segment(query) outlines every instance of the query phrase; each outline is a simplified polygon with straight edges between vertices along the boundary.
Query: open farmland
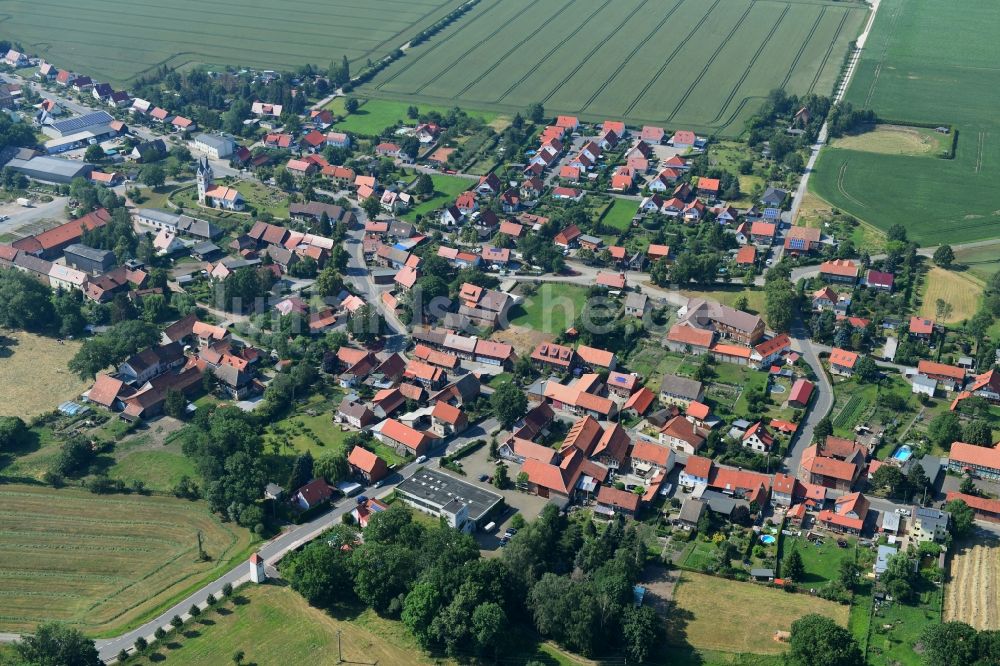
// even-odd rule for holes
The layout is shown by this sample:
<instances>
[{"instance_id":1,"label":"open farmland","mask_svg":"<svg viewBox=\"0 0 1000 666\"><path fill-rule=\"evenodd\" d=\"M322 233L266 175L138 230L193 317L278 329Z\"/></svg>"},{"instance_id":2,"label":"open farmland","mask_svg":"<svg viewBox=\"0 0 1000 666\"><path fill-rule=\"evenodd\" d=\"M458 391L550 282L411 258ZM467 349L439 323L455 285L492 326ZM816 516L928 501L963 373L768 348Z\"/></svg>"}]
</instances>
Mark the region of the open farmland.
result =
<instances>
[{"instance_id":1,"label":"open farmland","mask_svg":"<svg viewBox=\"0 0 1000 666\"><path fill-rule=\"evenodd\" d=\"M288 70L310 62L325 68L330 61L345 55L358 66L386 55L463 3L459 0L375 0L361 4L347 0L297 2L257 0L220 0L209 5L195 0L178 0L167 5L141 0L9 0L3 3L0 37L21 43L27 51L39 53L59 66L121 84L150 69L163 65L178 67L202 64L221 68L226 65Z\"/></svg>"},{"instance_id":2,"label":"open farmland","mask_svg":"<svg viewBox=\"0 0 1000 666\"><path fill-rule=\"evenodd\" d=\"M520 111L533 102L542 102L549 112L576 113L585 119L624 118L636 123L649 122L724 134L737 134L758 103L771 90L781 86L794 93L830 93L841 68L850 41L856 37L867 15L865 5L851 3L752 0L669 0L663 4L642 0L562 0L540 3L529 0L512 0L480 4L459 22L414 49L362 88L364 94L421 103L464 106L508 112Z\"/></svg>"},{"instance_id":3,"label":"open farmland","mask_svg":"<svg viewBox=\"0 0 1000 666\"><path fill-rule=\"evenodd\" d=\"M208 512L205 504L164 497L95 495L85 491L13 484L0 486L0 596L0 631L29 630L39 622L57 620L75 625L91 634L109 633L136 622L164 604L226 570L246 555L250 540L249 532L220 522ZM200 532L209 562L197 562L197 536Z\"/></svg>"},{"instance_id":4,"label":"open farmland","mask_svg":"<svg viewBox=\"0 0 1000 666\"><path fill-rule=\"evenodd\" d=\"M978 543L964 543L959 545L950 563L944 601L944 621L963 621L979 629L1000 630L1000 545L994 540Z\"/></svg>"},{"instance_id":5,"label":"open farmland","mask_svg":"<svg viewBox=\"0 0 1000 666\"><path fill-rule=\"evenodd\" d=\"M856 146L850 148L824 148L810 182L818 194L835 206L884 230L897 222L908 229L910 238L928 246L942 242L959 243L1000 236L1000 193L995 186L1000 168L1000 120L995 112L1000 99L1000 69L996 65L996 35L1000 29L1000 8L991 0L971 0L962 3L962 39L956 40L939 28L954 20L953 6L930 0L883 0L846 98L853 105L875 110L881 118L900 124L919 123L953 126L959 133L954 159L941 159L928 155L895 155Z\"/></svg>"},{"instance_id":6,"label":"open farmland","mask_svg":"<svg viewBox=\"0 0 1000 666\"><path fill-rule=\"evenodd\" d=\"M795 594L750 583L734 581L685 571L674 593L674 601L679 612L675 615L689 619L676 621L684 626L669 626L667 639L674 644L685 641L696 649L769 654L783 652L786 645L773 639L776 631L789 631L792 622L808 613L818 613L832 618L840 625L846 626L849 612L849 607L803 594Z\"/></svg>"}]
</instances>

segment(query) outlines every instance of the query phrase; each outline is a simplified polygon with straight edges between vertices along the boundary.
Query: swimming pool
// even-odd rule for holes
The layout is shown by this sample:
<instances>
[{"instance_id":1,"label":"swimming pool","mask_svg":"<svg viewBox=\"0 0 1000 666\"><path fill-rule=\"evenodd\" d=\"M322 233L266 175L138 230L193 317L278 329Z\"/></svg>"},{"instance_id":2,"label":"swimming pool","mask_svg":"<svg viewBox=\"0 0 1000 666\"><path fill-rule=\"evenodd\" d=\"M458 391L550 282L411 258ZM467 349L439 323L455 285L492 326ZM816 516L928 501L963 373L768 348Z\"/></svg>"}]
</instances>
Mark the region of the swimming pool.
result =
<instances>
[{"instance_id":1,"label":"swimming pool","mask_svg":"<svg viewBox=\"0 0 1000 666\"><path fill-rule=\"evenodd\" d=\"M912 449L909 445L905 444L896 450L893 454L892 458L900 462L904 462L908 460L913 454Z\"/></svg>"},{"instance_id":2,"label":"swimming pool","mask_svg":"<svg viewBox=\"0 0 1000 666\"><path fill-rule=\"evenodd\" d=\"M761 542L768 545L773 544L776 540L773 535L761 535L760 540Z\"/></svg>"}]
</instances>

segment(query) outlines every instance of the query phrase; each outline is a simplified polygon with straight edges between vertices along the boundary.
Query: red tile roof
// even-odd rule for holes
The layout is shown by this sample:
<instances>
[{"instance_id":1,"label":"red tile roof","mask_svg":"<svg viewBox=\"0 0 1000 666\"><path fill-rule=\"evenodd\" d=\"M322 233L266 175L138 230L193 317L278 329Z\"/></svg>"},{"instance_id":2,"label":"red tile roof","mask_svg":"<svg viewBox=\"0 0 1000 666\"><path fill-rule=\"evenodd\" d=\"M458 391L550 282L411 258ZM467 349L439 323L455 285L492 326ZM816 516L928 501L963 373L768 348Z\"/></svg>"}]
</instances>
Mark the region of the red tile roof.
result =
<instances>
[{"instance_id":1,"label":"red tile roof","mask_svg":"<svg viewBox=\"0 0 1000 666\"><path fill-rule=\"evenodd\" d=\"M617 489L611 486L601 486L598 493L597 500L598 504L628 510L626 511L637 512L642 498L635 493Z\"/></svg>"},{"instance_id":2,"label":"red tile roof","mask_svg":"<svg viewBox=\"0 0 1000 666\"><path fill-rule=\"evenodd\" d=\"M948 459L961 465L985 467L984 468L1000 470L1000 450L996 447L987 447L979 446L962 442L956 442L951 445Z\"/></svg>"},{"instance_id":3,"label":"red tile roof","mask_svg":"<svg viewBox=\"0 0 1000 666\"><path fill-rule=\"evenodd\" d=\"M830 355L830 362L839 366L851 369L854 367L858 359L858 354L853 352L837 348L832 348Z\"/></svg>"},{"instance_id":4,"label":"red tile roof","mask_svg":"<svg viewBox=\"0 0 1000 666\"><path fill-rule=\"evenodd\" d=\"M735 257L736 264L745 265L754 264L756 257L756 246L748 245L739 249Z\"/></svg>"},{"instance_id":5,"label":"red tile roof","mask_svg":"<svg viewBox=\"0 0 1000 666\"><path fill-rule=\"evenodd\" d=\"M794 384L790 393L789 400L791 402L797 402L803 404L807 404L811 396L814 387L812 382L800 377Z\"/></svg>"},{"instance_id":6,"label":"red tile roof","mask_svg":"<svg viewBox=\"0 0 1000 666\"><path fill-rule=\"evenodd\" d=\"M820 273L826 275L832 275L842 277L847 277L856 278L858 274L858 266L852 260L841 259L824 261L820 266Z\"/></svg>"},{"instance_id":7,"label":"red tile roof","mask_svg":"<svg viewBox=\"0 0 1000 666\"><path fill-rule=\"evenodd\" d=\"M414 451L418 450L429 441L432 437L426 433L418 431L394 419L387 419L382 426L381 433L385 436L392 440L400 443Z\"/></svg>"},{"instance_id":8,"label":"red tile roof","mask_svg":"<svg viewBox=\"0 0 1000 666\"><path fill-rule=\"evenodd\" d=\"M933 333L934 321L930 319L912 316L910 320L909 329L909 333L924 335L929 335Z\"/></svg>"},{"instance_id":9,"label":"red tile roof","mask_svg":"<svg viewBox=\"0 0 1000 666\"><path fill-rule=\"evenodd\" d=\"M713 460L700 456L689 456L685 468L685 472L689 475L699 478L703 478L707 479L711 476L711 472L713 468Z\"/></svg>"},{"instance_id":10,"label":"red tile roof","mask_svg":"<svg viewBox=\"0 0 1000 666\"><path fill-rule=\"evenodd\" d=\"M655 394L651 390L646 387L642 387L627 400L623 409L633 409L640 415L645 413L655 398Z\"/></svg>"},{"instance_id":11,"label":"red tile roof","mask_svg":"<svg viewBox=\"0 0 1000 666\"><path fill-rule=\"evenodd\" d=\"M930 376L938 376L950 378L959 381L964 380L965 374L965 370L958 367L922 359L919 360L917 368L920 373Z\"/></svg>"},{"instance_id":12,"label":"red tile roof","mask_svg":"<svg viewBox=\"0 0 1000 666\"><path fill-rule=\"evenodd\" d=\"M688 345L706 348L710 347L714 338L713 331L706 329L699 329L692 326L681 324L674 324L668 333L667 339L672 342Z\"/></svg>"}]
</instances>

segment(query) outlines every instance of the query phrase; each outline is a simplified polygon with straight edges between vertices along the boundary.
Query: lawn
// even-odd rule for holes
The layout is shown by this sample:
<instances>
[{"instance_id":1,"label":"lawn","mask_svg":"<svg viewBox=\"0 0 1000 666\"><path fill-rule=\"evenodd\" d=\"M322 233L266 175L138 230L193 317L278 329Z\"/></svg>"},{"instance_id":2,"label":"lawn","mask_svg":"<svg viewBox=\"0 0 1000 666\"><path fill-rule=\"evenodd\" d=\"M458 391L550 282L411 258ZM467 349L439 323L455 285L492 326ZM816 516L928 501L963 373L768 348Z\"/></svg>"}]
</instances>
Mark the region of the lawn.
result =
<instances>
[{"instance_id":1,"label":"lawn","mask_svg":"<svg viewBox=\"0 0 1000 666\"><path fill-rule=\"evenodd\" d=\"M432 197L416 205L401 217L413 221L417 215L426 215L450 203L454 203L459 194L467 190L476 183L473 180L457 176L433 174L431 178L434 185L434 193Z\"/></svg>"},{"instance_id":2,"label":"lawn","mask_svg":"<svg viewBox=\"0 0 1000 666\"><path fill-rule=\"evenodd\" d=\"M844 3L794 3L778 6L742 0L720 0L711 4L669 0L652 13L644 0L578 0L574 2L544 3L519 0L502 3L481 3L441 35L407 51L406 56L361 87L365 95L422 103L488 108L512 113L540 101L549 113L574 113L589 121L623 117L636 124L646 122L736 136L770 90L781 86L791 92L829 94L838 75L850 41L856 37L867 14L863 6Z\"/></svg>"},{"instance_id":3,"label":"lawn","mask_svg":"<svg viewBox=\"0 0 1000 666\"><path fill-rule=\"evenodd\" d=\"M248 206L253 206L257 213L270 212L275 218L289 218L289 195L282 191L268 186L255 180L239 180L233 185L244 197Z\"/></svg>"},{"instance_id":4,"label":"lawn","mask_svg":"<svg viewBox=\"0 0 1000 666\"><path fill-rule=\"evenodd\" d=\"M842 561L853 561L855 557L856 539L852 537L847 539L849 546L841 549L837 544L837 540L833 538L824 539L822 545L818 546L803 538L797 537L783 537L782 552L781 556L783 562L793 550L797 550L801 555L806 573L805 578L800 582L806 587L819 587L839 578L840 565Z\"/></svg>"},{"instance_id":5,"label":"lawn","mask_svg":"<svg viewBox=\"0 0 1000 666\"><path fill-rule=\"evenodd\" d=\"M54 409L64 401L77 399L90 385L67 369L67 364L80 347L80 342L65 340L60 343L57 339L20 331L8 331L0 328L0 364L3 380L0 384L0 416L19 416L26 420L31 417Z\"/></svg>"},{"instance_id":6,"label":"lawn","mask_svg":"<svg viewBox=\"0 0 1000 666\"><path fill-rule=\"evenodd\" d=\"M296 455L308 451L315 457L339 451L344 449L344 443L353 430L342 431L340 425L334 422L332 416L333 405L339 404L339 393L337 398L324 406L314 401L308 403L301 411L268 426L265 431L265 445L280 454ZM373 449L390 466L402 462L402 458L392 448L375 441ZM308 410L314 411L316 415L309 415Z\"/></svg>"},{"instance_id":7,"label":"lawn","mask_svg":"<svg viewBox=\"0 0 1000 666\"><path fill-rule=\"evenodd\" d=\"M131 665L165 662L197 666L217 666L231 663L231 657L238 649L245 652L247 662L266 666L282 663L337 663L338 638L343 659L352 663L416 664L437 663L425 656L401 623L380 618L370 610L350 619L339 619L311 606L299 595L286 586L267 585L259 586L250 585L239 589L246 602L226 607L226 614L216 613L190 625L197 635L192 637L177 636L175 648L162 647L144 658L134 658L125 663Z\"/></svg>"},{"instance_id":8,"label":"lawn","mask_svg":"<svg viewBox=\"0 0 1000 666\"><path fill-rule=\"evenodd\" d=\"M159 450L144 450L128 453L108 471L110 477L123 480L127 482L140 481L149 489L162 492L168 492L185 476L197 479L198 474L191 460L179 452Z\"/></svg>"},{"instance_id":9,"label":"lawn","mask_svg":"<svg viewBox=\"0 0 1000 666\"><path fill-rule=\"evenodd\" d=\"M634 201L614 198L604 213L601 221L604 226L610 227L622 232L627 231L631 224L632 219L636 213L637 207Z\"/></svg>"},{"instance_id":10,"label":"lawn","mask_svg":"<svg viewBox=\"0 0 1000 666\"><path fill-rule=\"evenodd\" d=\"M699 539L692 543L689 550L682 563L685 566L693 569L704 570L710 565L716 562L717 558L714 555L716 548L712 543L706 542Z\"/></svg>"},{"instance_id":11,"label":"lawn","mask_svg":"<svg viewBox=\"0 0 1000 666\"><path fill-rule=\"evenodd\" d=\"M587 288L571 284L559 283L542 283L534 294L525 298L524 302L511 310L510 319L512 325L524 327L554 335L560 334L570 327L583 310L587 295Z\"/></svg>"},{"instance_id":12,"label":"lawn","mask_svg":"<svg viewBox=\"0 0 1000 666\"><path fill-rule=\"evenodd\" d=\"M364 136L377 136L386 128L399 123L413 125L416 121L408 116L409 106L416 106L419 114L435 112L445 115L455 105L430 105L381 99L358 100L361 104L356 112L348 115L344 106L346 98L337 97L325 107L339 115L347 115L342 121L336 124L337 130L351 132ZM487 124L496 119L497 113L462 108L468 115L481 118Z\"/></svg>"},{"instance_id":13,"label":"lawn","mask_svg":"<svg viewBox=\"0 0 1000 666\"><path fill-rule=\"evenodd\" d=\"M932 267L924 280L924 291L921 295L921 303L920 316L936 319L939 323L946 324L960 322L973 316L977 310L982 292L982 286L962 272L949 271L938 267Z\"/></svg>"},{"instance_id":14,"label":"lawn","mask_svg":"<svg viewBox=\"0 0 1000 666\"><path fill-rule=\"evenodd\" d=\"M76 489L9 484L0 487L0 522L6 526L0 534L0 595L4 600L0 631L29 630L41 621L56 620L72 624L92 634L111 634L136 624L209 579L216 577L247 556L252 534L234 525L221 523L202 502L191 502L170 497L99 495ZM199 533L210 561L197 561L197 541Z\"/></svg>"},{"instance_id":15,"label":"lawn","mask_svg":"<svg viewBox=\"0 0 1000 666\"><path fill-rule=\"evenodd\" d=\"M926 662L914 648L919 641L921 634L926 627L941 622L941 594L939 590L932 590L928 584L928 589L921 594L921 603L914 605L907 605L894 602L882 605L875 613L871 623L871 634L868 645L867 663L873 666L923 666Z\"/></svg>"},{"instance_id":16,"label":"lawn","mask_svg":"<svg viewBox=\"0 0 1000 666\"><path fill-rule=\"evenodd\" d=\"M25 44L33 55L37 53L61 68L70 68L121 85L138 75L163 65L172 69L203 65L211 67L237 66L291 70L308 63L323 68L346 54L357 74L367 61L382 58L459 6L463 0L429 0L419 3L401 3L388 0L375 0L364 4L322 3L305 6L285 1L247 0L223 0L208 7L194 0L182 0L169 6L140 5L124 0L91 0L83 4L64 0L14 0L5 4L6 19L0 26L0 37ZM205 21L193 25L189 17L198 15Z\"/></svg>"},{"instance_id":17,"label":"lawn","mask_svg":"<svg viewBox=\"0 0 1000 666\"><path fill-rule=\"evenodd\" d=\"M1000 216L1000 193L995 186L1000 162L1000 122L995 111L1000 98L1000 70L995 67L995 37L1000 27L1000 17L992 0L970 0L961 5L965 27L961 41L949 40L938 27L950 20L951 7L931 0L883 0L845 99L856 107L874 109L880 117L904 124L949 125L959 131L954 159L939 159L922 155L896 155L832 147L823 150L809 185L831 204L884 230L897 223L907 227L910 238L924 245L965 242L998 236L997 223Z\"/></svg>"},{"instance_id":18,"label":"lawn","mask_svg":"<svg viewBox=\"0 0 1000 666\"><path fill-rule=\"evenodd\" d=\"M788 631L793 621L809 613L818 613L832 618L846 627L849 607L803 594L793 594L756 584L734 581L685 571L674 594L674 601L678 611L676 625L669 627L668 641L674 644L686 643L698 649L765 654L774 654L784 651L783 644L772 639L776 631Z\"/></svg>"}]
</instances>

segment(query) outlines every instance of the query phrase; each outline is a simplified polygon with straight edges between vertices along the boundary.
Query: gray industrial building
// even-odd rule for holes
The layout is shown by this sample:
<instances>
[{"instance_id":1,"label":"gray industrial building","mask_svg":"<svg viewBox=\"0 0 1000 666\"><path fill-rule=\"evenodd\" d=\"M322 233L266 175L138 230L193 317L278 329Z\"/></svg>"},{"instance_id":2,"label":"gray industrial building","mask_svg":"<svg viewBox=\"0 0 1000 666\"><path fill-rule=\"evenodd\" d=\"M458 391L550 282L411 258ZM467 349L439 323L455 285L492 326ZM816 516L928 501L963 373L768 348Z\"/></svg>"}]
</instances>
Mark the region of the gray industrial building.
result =
<instances>
[{"instance_id":1,"label":"gray industrial building","mask_svg":"<svg viewBox=\"0 0 1000 666\"><path fill-rule=\"evenodd\" d=\"M116 259L112 251L93 248L82 244L73 244L65 248L64 254L67 265L82 271L95 275L106 273L114 267Z\"/></svg>"},{"instance_id":2,"label":"gray industrial building","mask_svg":"<svg viewBox=\"0 0 1000 666\"><path fill-rule=\"evenodd\" d=\"M236 143L230 138L226 136L209 134L199 134L194 139L194 144L195 148L215 159L224 159L231 156L236 148Z\"/></svg>"},{"instance_id":3,"label":"gray industrial building","mask_svg":"<svg viewBox=\"0 0 1000 666\"><path fill-rule=\"evenodd\" d=\"M64 120L54 121L47 125L43 126L42 131L53 138L62 138L86 132L99 139L114 136L117 132L109 126L116 119L105 111L96 111Z\"/></svg>"},{"instance_id":4,"label":"gray industrial building","mask_svg":"<svg viewBox=\"0 0 1000 666\"><path fill-rule=\"evenodd\" d=\"M493 512L503 501L502 496L481 487L428 467L423 467L396 487L396 495L410 506L436 517L444 517L451 527L464 531L471 531L482 526Z\"/></svg>"},{"instance_id":5,"label":"gray industrial building","mask_svg":"<svg viewBox=\"0 0 1000 666\"><path fill-rule=\"evenodd\" d=\"M36 156L29 159L16 157L8 162L6 166L33 179L50 183L69 184L76 178L81 177L86 178L94 169L93 165L80 161L48 156Z\"/></svg>"}]
</instances>

